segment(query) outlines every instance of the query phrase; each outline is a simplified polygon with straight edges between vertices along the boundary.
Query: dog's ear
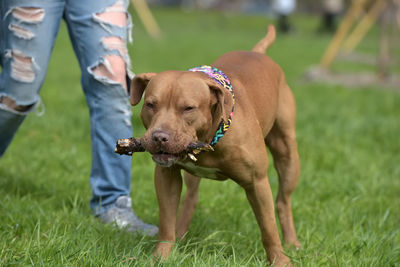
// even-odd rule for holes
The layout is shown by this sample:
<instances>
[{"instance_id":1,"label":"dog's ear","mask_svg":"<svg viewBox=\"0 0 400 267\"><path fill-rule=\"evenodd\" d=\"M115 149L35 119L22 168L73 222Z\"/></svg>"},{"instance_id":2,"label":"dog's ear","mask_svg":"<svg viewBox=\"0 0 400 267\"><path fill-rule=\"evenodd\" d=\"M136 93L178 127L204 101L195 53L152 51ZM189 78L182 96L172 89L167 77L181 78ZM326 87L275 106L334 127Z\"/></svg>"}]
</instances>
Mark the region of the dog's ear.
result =
<instances>
[{"instance_id":1,"label":"dog's ear","mask_svg":"<svg viewBox=\"0 0 400 267\"><path fill-rule=\"evenodd\" d=\"M227 122L232 111L233 105L233 95L225 88L224 87L213 80L209 79L207 83L211 91L211 95L216 98L216 107L214 111L213 117L218 121L216 121L218 124L221 118L226 122Z\"/></svg>"},{"instance_id":2,"label":"dog's ear","mask_svg":"<svg viewBox=\"0 0 400 267\"><path fill-rule=\"evenodd\" d=\"M155 73L150 72L148 73L142 73L137 75L136 74L131 83L130 92L130 101L132 106L133 106L137 105L140 101L142 97L144 91L147 85L151 79L153 77L157 74Z\"/></svg>"}]
</instances>

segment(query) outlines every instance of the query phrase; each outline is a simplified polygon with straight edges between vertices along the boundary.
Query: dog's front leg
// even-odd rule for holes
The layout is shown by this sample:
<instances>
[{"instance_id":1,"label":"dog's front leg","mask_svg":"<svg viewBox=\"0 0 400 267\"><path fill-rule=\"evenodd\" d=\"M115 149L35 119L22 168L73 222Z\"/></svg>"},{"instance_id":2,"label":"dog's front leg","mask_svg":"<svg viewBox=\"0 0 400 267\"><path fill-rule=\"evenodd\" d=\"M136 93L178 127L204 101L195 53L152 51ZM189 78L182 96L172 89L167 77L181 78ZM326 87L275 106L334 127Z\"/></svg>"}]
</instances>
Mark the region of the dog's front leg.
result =
<instances>
[{"instance_id":1,"label":"dog's front leg","mask_svg":"<svg viewBox=\"0 0 400 267\"><path fill-rule=\"evenodd\" d=\"M185 182L187 188L185 196L182 202L180 213L178 217L176 229L177 233L177 238L183 238L186 233L198 202L198 195L200 180L200 178L189 173L185 172L184 178Z\"/></svg>"},{"instance_id":2,"label":"dog's front leg","mask_svg":"<svg viewBox=\"0 0 400 267\"><path fill-rule=\"evenodd\" d=\"M180 171L178 168L164 168L157 165L155 169L155 184L156 192L159 208L159 226L158 243L154 252L154 256L162 260L168 258L169 255L174 245L175 239L175 229L177 213L182 187L182 179Z\"/></svg>"}]
</instances>

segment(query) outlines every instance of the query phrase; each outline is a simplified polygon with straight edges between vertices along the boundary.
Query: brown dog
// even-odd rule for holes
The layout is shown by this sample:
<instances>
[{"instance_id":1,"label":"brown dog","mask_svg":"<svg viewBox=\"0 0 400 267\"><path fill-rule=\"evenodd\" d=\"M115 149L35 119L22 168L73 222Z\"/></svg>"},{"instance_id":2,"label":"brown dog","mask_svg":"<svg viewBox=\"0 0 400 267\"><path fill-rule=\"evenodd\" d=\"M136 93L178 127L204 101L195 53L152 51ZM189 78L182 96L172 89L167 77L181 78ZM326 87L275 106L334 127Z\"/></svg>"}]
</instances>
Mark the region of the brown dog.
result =
<instances>
[{"instance_id":1,"label":"brown dog","mask_svg":"<svg viewBox=\"0 0 400 267\"><path fill-rule=\"evenodd\" d=\"M150 153L157 164L155 170L155 183L160 219L158 243L155 252L156 257L166 258L170 253L176 237L180 238L186 233L197 202L200 177L204 177L219 180L231 179L243 187L254 212L261 231L262 240L269 261L277 266L290 265L290 260L283 252L275 220L273 199L267 176L268 159L265 144L269 147L274 159L274 164L279 176L279 190L276 200L276 205L285 242L296 247L300 246L294 227L291 206L291 194L297 185L300 167L295 132L296 111L294 98L280 67L264 54L275 38L275 28L270 26L266 37L259 42L251 51L237 51L226 53L214 62L211 69L186 71L167 71L160 73L144 73L136 76L132 83L131 104L135 105L139 103L145 91L144 103L141 113L143 123L147 130L141 144ZM197 142L210 143L218 131L229 128L220 140L214 145L214 152L202 152L197 155L184 153L189 145ZM185 181L187 189L178 220L177 213L182 187L181 169L185 170ZM233 87L234 98L229 89L229 78ZM213 77L207 71L215 72Z\"/></svg>"}]
</instances>

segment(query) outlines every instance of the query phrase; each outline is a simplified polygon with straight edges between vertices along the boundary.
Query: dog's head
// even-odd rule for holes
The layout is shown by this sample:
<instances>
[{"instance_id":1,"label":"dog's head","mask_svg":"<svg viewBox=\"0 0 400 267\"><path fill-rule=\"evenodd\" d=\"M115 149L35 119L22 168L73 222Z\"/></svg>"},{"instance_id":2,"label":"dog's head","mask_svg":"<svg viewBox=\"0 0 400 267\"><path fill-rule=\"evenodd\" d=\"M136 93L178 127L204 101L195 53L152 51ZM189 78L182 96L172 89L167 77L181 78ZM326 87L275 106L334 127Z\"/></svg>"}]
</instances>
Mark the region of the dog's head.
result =
<instances>
[{"instance_id":1,"label":"dog's head","mask_svg":"<svg viewBox=\"0 0 400 267\"><path fill-rule=\"evenodd\" d=\"M147 151L151 153L155 162L160 165L170 167L184 156L182 153L191 143L199 141L205 142L209 142L215 133L221 120L227 121L233 105L232 95L220 85L203 73L197 73L186 71L166 71L158 74L154 73L143 73L135 76L131 85L131 105L138 105L144 92L144 101L141 113L141 118L144 125L147 130L143 139L143 145Z\"/></svg>"}]
</instances>

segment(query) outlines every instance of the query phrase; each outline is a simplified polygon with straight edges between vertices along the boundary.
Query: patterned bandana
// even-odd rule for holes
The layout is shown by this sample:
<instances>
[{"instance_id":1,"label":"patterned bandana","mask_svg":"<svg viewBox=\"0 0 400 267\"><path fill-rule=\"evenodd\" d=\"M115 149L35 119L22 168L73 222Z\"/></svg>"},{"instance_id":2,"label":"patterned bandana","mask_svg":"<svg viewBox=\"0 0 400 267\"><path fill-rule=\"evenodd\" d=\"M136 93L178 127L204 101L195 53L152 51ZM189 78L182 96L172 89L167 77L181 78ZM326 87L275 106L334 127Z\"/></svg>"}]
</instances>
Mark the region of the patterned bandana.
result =
<instances>
[{"instance_id":1,"label":"patterned bandana","mask_svg":"<svg viewBox=\"0 0 400 267\"><path fill-rule=\"evenodd\" d=\"M210 144L213 148L217 143L224 135L228 130L231 124L234 110L235 98L232 85L230 81L226 75L220 70L214 67L207 65L203 65L201 66L200 66L189 69L189 71L196 72L202 72L206 74L219 84L229 91L232 94L233 102L232 110L230 114L227 122L226 122L222 119L217 130Z\"/></svg>"}]
</instances>

